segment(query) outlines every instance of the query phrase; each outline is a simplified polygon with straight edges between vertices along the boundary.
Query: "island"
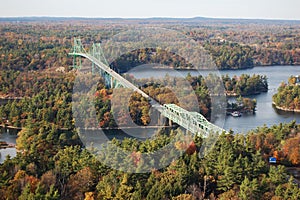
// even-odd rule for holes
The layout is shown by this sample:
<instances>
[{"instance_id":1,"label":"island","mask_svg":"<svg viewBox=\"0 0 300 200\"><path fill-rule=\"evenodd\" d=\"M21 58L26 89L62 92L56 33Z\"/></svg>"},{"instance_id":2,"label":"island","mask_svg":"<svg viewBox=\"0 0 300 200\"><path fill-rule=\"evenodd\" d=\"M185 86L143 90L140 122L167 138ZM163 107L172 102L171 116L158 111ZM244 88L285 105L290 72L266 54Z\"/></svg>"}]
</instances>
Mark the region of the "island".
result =
<instances>
[{"instance_id":1,"label":"island","mask_svg":"<svg viewBox=\"0 0 300 200\"><path fill-rule=\"evenodd\" d=\"M292 76L288 79L288 83L281 83L280 88L279 86L278 91L273 97L273 105L279 110L291 112L295 112L300 113L300 80L299 76Z\"/></svg>"}]
</instances>

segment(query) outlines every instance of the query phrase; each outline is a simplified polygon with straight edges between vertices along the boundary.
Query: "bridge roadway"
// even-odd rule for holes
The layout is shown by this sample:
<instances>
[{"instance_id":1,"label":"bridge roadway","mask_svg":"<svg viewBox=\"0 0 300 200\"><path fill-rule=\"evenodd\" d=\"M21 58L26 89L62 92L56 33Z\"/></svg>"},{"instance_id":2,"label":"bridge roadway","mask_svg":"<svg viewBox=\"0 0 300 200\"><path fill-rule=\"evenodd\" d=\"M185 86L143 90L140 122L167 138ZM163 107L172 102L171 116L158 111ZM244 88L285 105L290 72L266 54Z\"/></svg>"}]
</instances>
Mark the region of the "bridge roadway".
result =
<instances>
[{"instance_id":1,"label":"bridge roadway","mask_svg":"<svg viewBox=\"0 0 300 200\"><path fill-rule=\"evenodd\" d=\"M81 53L71 53L68 55L75 56L81 56L86 58L93 62L96 66L100 67L100 69L105 71L111 75L112 76L125 87L129 88L139 93L144 97L150 99L151 99L149 95L148 95L133 84L124 78L116 72L97 59L93 56L89 54Z\"/></svg>"},{"instance_id":2,"label":"bridge roadway","mask_svg":"<svg viewBox=\"0 0 300 200\"><path fill-rule=\"evenodd\" d=\"M225 130L209 122L199 113L189 112L178 106L173 104L166 104L163 106L161 105L140 89L113 70L108 66L91 55L86 53L69 53L69 55L74 56L80 56L88 59L92 62L102 70L103 70L109 74L114 78L122 85L127 88L129 88L139 93L144 97L150 100L150 105L158 111L164 116L173 121L187 130L192 132L194 134L200 135L205 138L208 136L209 132L214 131L212 132L219 133L226 132Z\"/></svg>"}]
</instances>

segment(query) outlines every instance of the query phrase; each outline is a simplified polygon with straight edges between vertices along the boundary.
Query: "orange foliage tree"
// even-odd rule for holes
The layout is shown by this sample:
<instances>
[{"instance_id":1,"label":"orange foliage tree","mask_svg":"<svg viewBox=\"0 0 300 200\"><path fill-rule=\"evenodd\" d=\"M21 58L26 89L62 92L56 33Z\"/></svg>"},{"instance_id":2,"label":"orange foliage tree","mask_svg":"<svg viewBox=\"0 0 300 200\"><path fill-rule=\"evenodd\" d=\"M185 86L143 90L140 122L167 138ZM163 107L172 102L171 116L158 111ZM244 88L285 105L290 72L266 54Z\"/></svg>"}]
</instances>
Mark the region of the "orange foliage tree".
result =
<instances>
[{"instance_id":1,"label":"orange foliage tree","mask_svg":"<svg viewBox=\"0 0 300 200\"><path fill-rule=\"evenodd\" d=\"M293 164L295 165L299 165L300 163L300 135L293 138L289 138L288 141L287 139L283 147L283 151L285 156L287 156L288 160Z\"/></svg>"}]
</instances>

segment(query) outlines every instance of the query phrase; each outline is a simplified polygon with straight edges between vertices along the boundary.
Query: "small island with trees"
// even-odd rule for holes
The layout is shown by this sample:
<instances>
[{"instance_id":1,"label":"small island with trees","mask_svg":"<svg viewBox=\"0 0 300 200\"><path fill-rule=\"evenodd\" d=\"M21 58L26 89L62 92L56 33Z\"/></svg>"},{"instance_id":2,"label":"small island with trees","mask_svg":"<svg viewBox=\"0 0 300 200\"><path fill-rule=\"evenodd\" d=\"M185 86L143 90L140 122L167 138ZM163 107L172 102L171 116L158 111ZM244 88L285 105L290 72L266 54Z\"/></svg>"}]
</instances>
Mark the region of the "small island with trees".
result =
<instances>
[{"instance_id":1,"label":"small island with trees","mask_svg":"<svg viewBox=\"0 0 300 200\"><path fill-rule=\"evenodd\" d=\"M295 112L300 113L300 87L299 83L300 81L299 76L292 76L288 79L288 83L281 83L280 87L278 89L278 93L276 93L273 97L273 104L277 109L285 111Z\"/></svg>"},{"instance_id":2,"label":"small island with trees","mask_svg":"<svg viewBox=\"0 0 300 200\"><path fill-rule=\"evenodd\" d=\"M243 74L240 76L236 76L230 77L227 75L223 75L222 78L224 85L227 98L228 97L236 97L235 102L228 102L227 107L227 114L232 116L237 117L241 116L241 113L255 113L256 109L256 103L257 105L256 99L253 99L246 97L252 95L257 95L268 91L268 84L267 77L262 75L257 75L255 74L251 76L247 74Z\"/></svg>"}]
</instances>

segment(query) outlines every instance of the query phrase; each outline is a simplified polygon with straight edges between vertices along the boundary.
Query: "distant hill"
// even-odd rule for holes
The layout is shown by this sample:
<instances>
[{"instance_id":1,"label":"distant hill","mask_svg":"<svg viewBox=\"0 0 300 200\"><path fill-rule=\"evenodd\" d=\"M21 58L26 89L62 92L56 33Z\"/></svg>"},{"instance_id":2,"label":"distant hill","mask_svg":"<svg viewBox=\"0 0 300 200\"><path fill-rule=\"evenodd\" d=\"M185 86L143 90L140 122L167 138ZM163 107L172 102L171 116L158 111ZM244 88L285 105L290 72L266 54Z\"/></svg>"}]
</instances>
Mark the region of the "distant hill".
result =
<instances>
[{"instance_id":1,"label":"distant hill","mask_svg":"<svg viewBox=\"0 0 300 200\"><path fill-rule=\"evenodd\" d=\"M200 17L188 18L168 18L164 17L142 18L96 18L74 17L36 17L0 17L0 22L26 22L53 21L51 22L58 21L95 21L105 21L124 22L128 23L132 22L135 23L139 22L158 23L156 22L163 23L172 23L176 22L181 23L198 23L202 22L211 23L219 23L230 24L230 23L234 24L239 23L243 24L247 23L264 24L300 24L300 20L281 20L259 19L247 19L213 18Z\"/></svg>"}]
</instances>

